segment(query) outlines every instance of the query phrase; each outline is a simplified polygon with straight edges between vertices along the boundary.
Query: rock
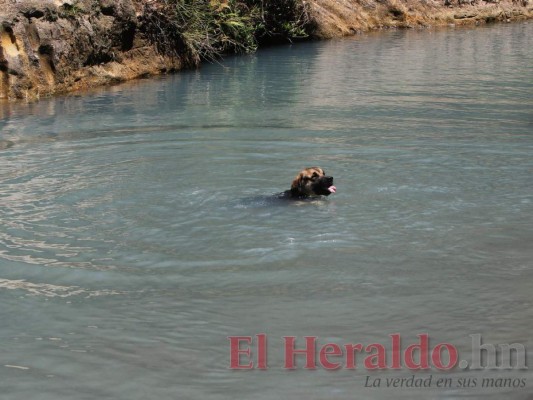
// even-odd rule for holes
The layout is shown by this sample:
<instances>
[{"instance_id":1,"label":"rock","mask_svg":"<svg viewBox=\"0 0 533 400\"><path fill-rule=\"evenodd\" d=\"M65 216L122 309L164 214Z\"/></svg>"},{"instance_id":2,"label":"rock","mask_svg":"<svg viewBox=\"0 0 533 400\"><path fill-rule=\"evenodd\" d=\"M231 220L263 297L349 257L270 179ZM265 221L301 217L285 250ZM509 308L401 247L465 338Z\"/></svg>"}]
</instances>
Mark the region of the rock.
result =
<instances>
[{"instance_id":1,"label":"rock","mask_svg":"<svg viewBox=\"0 0 533 400\"><path fill-rule=\"evenodd\" d=\"M20 0L16 2L1 0L0 13L0 99L31 99L71 90L90 87L178 69L191 63L187 58L164 54L145 33L138 15L143 6L142 1L126 0L72 0L50 1Z\"/></svg>"}]
</instances>

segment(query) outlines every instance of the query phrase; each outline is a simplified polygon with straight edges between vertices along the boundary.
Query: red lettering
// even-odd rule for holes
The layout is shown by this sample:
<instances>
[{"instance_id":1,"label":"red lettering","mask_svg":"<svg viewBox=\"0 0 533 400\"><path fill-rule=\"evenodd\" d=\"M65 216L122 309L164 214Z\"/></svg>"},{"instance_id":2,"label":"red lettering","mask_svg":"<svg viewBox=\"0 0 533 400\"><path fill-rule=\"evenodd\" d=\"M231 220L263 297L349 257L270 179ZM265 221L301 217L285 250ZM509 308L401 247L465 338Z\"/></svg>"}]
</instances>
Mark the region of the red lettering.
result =
<instances>
[{"instance_id":1,"label":"red lettering","mask_svg":"<svg viewBox=\"0 0 533 400\"><path fill-rule=\"evenodd\" d=\"M399 333L395 333L390 335L392 344L392 361L391 368L394 369L401 369L401 340L400 335Z\"/></svg>"},{"instance_id":2,"label":"red lettering","mask_svg":"<svg viewBox=\"0 0 533 400\"><path fill-rule=\"evenodd\" d=\"M421 334L417 335L420 339L419 343L408 346L404 353L404 359L406 367L412 370L425 369L429 369L428 351L429 339L429 334ZM418 365L415 361L415 357L414 354L417 350L419 354L419 360Z\"/></svg>"},{"instance_id":3,"label":"red lettering","mask_svg":"<svg viewBox=\"0 0 533 400\"><path fill-rule=\"evenodd\" d=\"M457 364L458 358L458 353L456 347L451 344L447 343L440 343L433 348L432 353L432 360L433 364L437 369L444 370L448 370L452 368ZM448 353L448 364L444 365L442 361L442 349L446 349Z\"/></svg>"},{"instance_id":4,"label":"red lettering","mask_svg":"<svg viewBox=\"0 0 533 400\"><path fill-rule=\"evenodd\" d=\"M252 343L252 336L227 336L230 341L230 369L253 369L253 362L251 361L247 364L240 364L240 355L243 354L250 357L251 353L250 348L242 349L240 347L240 342L245 342L248 344Z\"/></svg>"},{"instance_id":5,"label":"red lettering","mask_svg":"<svg viewBox=\"0 0 533 400\"><path fill-rule=\"evenodd\" d=\"M356 369L355 360L355 352L357 351L362 352L363 348L362 344L358 343L359 344L346 344L345 346L347 354L346 355L346 368L349 369Z\"/></svg>"},{"instance_id":6,"label":"red lettering","mask_svg":"<svg viewBox=\"0 0 533 400\"><path fill-rule=\"evenodd\" d=\"M267 368L267 338L266 334L262 333L264 334L258 334L256 335L258 342L258 351L257 368L260 369L266 370Z\"/></svg>"},{"instance_id":7,"label":"red lettering","mask_svg":"<svg viewBox=\"0 0 533 400\"><path fill-rule=\"evenodd\" d=\"M294 347L296 338L297 337L291 336L284 337L285 341L285 369L296 369L295 362L295 356L300 354L305 356L306 361L304 369L316 369L316 363L315 358L316 350L315 346L316 342L316 337L308 336L305 337L306 341L306 345L305 349L296 350Z\"/></svg>"},{"instance_id":8,"label":"red lettering","mask_svg":"<svg viewBox=\"0 0 533 400\"><path fill-rule=\"evenodd\" d=\"M332 370L337 369L341 366L341 362L331 362L328 360L328 356L340 356L343 354L340 346L334 343L328 343L321 348L319 355L320 363L322 367L328 370ZM331 349L331 351L327 350Z\"/></svg>"},{"instance_id":9,"label":"red lettering","mask_svg":"<svg viewBox=\"0 0 533 400\"><path fill-rule=\"evenodd\" d=\"M375 349L376 353L370 355L365 358L364 362L365 368L370 370L377 369L386 369L386 350L384 346L378 343L373 343L375 344L370 344L366 346L365 351L368 352Z\"/></svg>"}]
</instances>

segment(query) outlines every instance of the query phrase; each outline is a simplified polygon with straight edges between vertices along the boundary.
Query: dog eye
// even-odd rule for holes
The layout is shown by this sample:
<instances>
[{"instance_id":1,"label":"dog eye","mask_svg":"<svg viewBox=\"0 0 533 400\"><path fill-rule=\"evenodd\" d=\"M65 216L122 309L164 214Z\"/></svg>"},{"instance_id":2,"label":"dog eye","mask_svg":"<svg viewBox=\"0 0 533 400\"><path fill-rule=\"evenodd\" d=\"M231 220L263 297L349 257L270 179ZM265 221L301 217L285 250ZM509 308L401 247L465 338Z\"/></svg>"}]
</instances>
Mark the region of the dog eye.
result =
<instances>
[{"instance_id":1,"label":"dog eye","mask_svg":"<svg viewBox=\"0 0 533 400\"><path fill-rule=\"evenodd\" d=\"M312 176L312 178L317 178L319 176L315 171Z\"/></svg>"}]
</instances>

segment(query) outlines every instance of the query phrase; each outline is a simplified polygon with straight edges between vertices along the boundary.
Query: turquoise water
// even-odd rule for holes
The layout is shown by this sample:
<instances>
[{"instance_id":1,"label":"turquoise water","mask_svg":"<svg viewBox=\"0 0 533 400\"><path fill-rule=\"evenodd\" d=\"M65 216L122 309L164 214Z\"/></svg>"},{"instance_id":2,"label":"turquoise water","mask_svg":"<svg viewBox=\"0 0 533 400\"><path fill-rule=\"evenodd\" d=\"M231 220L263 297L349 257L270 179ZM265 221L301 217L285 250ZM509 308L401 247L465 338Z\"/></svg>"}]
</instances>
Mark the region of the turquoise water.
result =
<instances>
[{"instance_id":1,"label":"turquoise water","mask_svg":"<svg viewBox=\"0 0 533 400\"><path fill-rule=\"evenodd\" d=\"M195 71L22 105L2 106L0 124L0 399L217 399L502 398L525 399L533 397L533 376L530 371L408 370L367 371L361 361L355 370L305 370L301 358L295 371L283 369L283 336L297 336L303 348L303 336L317 336L320 343L390 343L389 334L399 332L405 345L418 341L416 334L429 333L431 343L449 342L458 348L460 360L470 361L471 334L481 334L485 343L533 345L533 96L533 24L520 23L472 29L387 32L340 40L267 48L255 55L236 57ZM334 176L337 193L324 200L305 202L275 202L273 195L286 189L300 168L318 165ZM229 335L251 335L268 334L268 370L230 371ZM366 376L381 379L413 376L449 377L455 380L452 388L365 388ZM526 379L524 388L483 388L478 384L485 377ZM458 379L478 379L476 388L457 388Z\"/></svg>"}]
</instances>

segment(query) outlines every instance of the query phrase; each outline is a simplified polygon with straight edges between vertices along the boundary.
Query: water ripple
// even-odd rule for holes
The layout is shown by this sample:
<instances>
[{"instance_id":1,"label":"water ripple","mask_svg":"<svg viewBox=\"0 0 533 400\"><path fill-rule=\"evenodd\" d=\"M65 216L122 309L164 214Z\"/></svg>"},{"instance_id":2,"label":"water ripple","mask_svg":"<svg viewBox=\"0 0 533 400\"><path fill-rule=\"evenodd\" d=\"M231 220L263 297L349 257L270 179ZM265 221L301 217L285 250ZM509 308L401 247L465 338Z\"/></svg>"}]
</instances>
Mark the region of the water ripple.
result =
<instances>
[{"instance_id":1,"label":"water ripple","mask_svg":"<svg viewBox=\"0 0 533 400\"><path fill-rule=\"evenodd\" d=\"M74 286L63 286L41 283L34 283L23 280L12 280L0 279L0 289L17 290L21 290L26 292L31 295L50 297L54 297L65 298L75 296L83 296L87 298L101 296L122 295L126 294L128 292L107 289L97 290L89 290Z\"/></svg>"}]
</instances>

